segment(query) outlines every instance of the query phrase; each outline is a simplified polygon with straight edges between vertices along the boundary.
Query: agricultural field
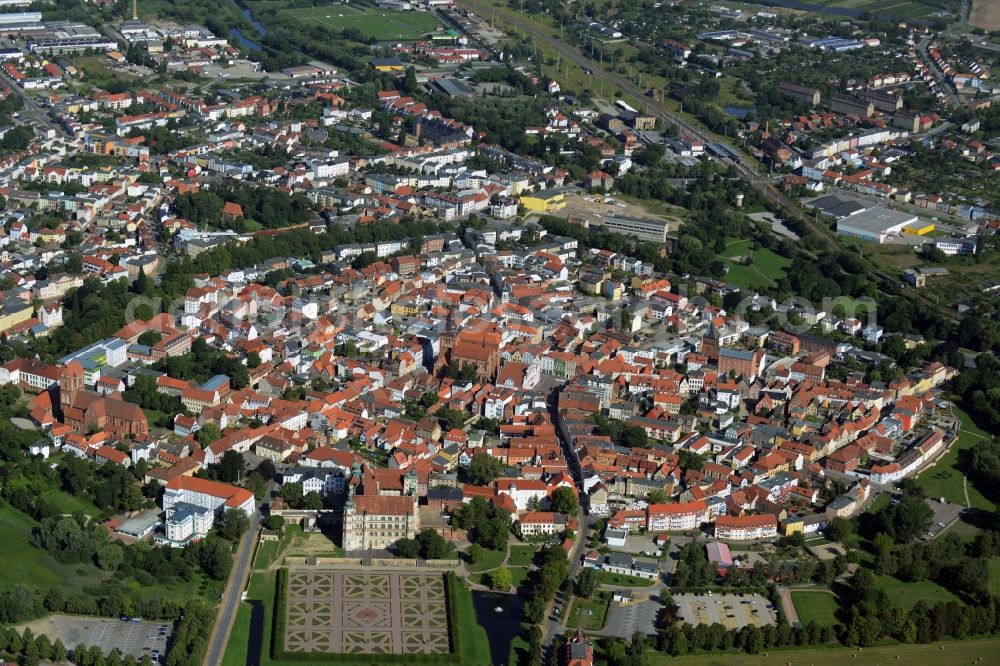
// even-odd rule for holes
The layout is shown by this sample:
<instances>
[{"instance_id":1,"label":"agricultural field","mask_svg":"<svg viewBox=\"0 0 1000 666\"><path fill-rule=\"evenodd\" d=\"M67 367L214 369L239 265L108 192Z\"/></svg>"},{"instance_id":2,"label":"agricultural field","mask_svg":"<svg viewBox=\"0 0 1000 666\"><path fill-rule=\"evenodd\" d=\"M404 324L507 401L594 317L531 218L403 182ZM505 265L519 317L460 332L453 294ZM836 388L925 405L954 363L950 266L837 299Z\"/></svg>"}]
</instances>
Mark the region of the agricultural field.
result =
<instances>
[{"instance_id":1,"label":"agricultural field","mask_svg":"<svg viewBox=\"0 0 1000 666\"><path fill-rule=\"evenodd\" d=\"M357 8L346 5L327 6L292 9L287 9L282 13L311 24L318 24L335 30L354 29L363 35L380 41L403 40L414 40L436 30L439 26L437 19L430 13L381 10L370 8Z\"/></svg>"},{"instance_id":2,"label":"agricultural field","mask_svg":"<svg viewBox=\"0 0 1000 666\"><path fill-rule=\"evenodd\" d=\"M842 666L847 662L875 665L903 664L907 666L939 666L943 664L960 664L991 663L1000 647L1000 636L981 639L911 645L895 644L861 648L844 648L840 647L785 650L770 650L764 654L753 655L728 653L713 655L699 655L676 658L664 653L648 653L648 663L655 666L729 666L736 664L743 666L770 666L774 664L782 664L788 666Z\"/></svg>"},{"instance_id":3,"label":"agricultural field","mask_svg":"<svg viewBox=\"0 0 1000 666\"><path fill-rule=\"evenodd\" d=\"M958 9L958 3L944 3L928 0L808 0L812 3L833 8L853 9L874 14L904 18L926 20L932 20L941 18L940 12L950 13L954 18ZM984 5L993 3L982 1Z\"/></svg>"},{"instance_id":4,"label":"agricultural field","mask_svg":"<svg viewBox=\"0 0 1000 666\"><path fill-rule=\"evenodd\" d=\"M833 626L838 623L836 613L839 607L835 596L826 591L794 590L791 593L800 622L804 626L814 621L821 626Z\"/></svg>"},{"instance_id":5,"label":"agricultural field","mask_svg":"<svg viewBox=\"0 0 1000 666\"><path fill-rule=\"evenodd\" d=\"M972 0L972 7L969 15L968 22L971 27L991 31L1000 30L1000 4L993 0Z\"/></svg>"}]
</instances>

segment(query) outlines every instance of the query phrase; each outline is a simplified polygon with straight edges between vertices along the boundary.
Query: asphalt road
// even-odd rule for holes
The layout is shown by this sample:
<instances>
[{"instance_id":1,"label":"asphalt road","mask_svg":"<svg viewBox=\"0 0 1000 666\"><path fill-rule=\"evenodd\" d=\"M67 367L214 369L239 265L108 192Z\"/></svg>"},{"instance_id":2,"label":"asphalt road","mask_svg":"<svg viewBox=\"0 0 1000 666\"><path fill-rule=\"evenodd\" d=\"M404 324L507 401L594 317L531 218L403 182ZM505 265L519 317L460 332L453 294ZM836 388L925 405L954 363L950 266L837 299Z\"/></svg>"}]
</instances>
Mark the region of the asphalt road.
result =
<instances>
[{"instance_id":1,"label":"asphalt road","mask_svg":"<svg viewBox=\"0 0 1000 666\"><path fill-rule=\"evenodd\" d=\"M621 90L638 100L643 100L650 114L675 125L683 132L705 142L714 142L715 138L646 96L644 91L627 79L607 70L599 63L589 58L574 46L554 38L533 24L524 20L515 12L499 7L497 16L517 30L547 43L563 57L581 67L593 71L593 77ZM786 218L799 220L814 231L814 239L827 251L835 253L843 250L837 240L823 224L817 222L812 215L804 215L797 203L787 196L768 178L758 176L756 172L745 164L726 159L719 159L722 164L733 167L742 179L762 195L782 209ZM886 293L892 293L899 283L899 277L873 268L866 275ZM911 296L924 307L948 319L957 320L957 314L945 306L934 302L928 295L917 293ZM492 16L495 7L484 0L457 0L456 4L483 17Z\"/></svg>"},{"instance_id":2,"label":"asphalt road","mask_svg":"<svg viewBox=\"0 0 1000 666\"><path fill-rule=\"evenodd\" d=\"M43 125L53 130L61 136L65 137L66 133L63 129L53 122L46 110L40 107L32 97L28 96L20 86L4 71L0 69L0 80L14 92L17 96L21 98L24 104L24 108L20 112L22 116L29 116L35 119Z\"/></svg>"},{"instance_id":3,"label":"asphalt road","mask_svg":"<svg viewBox=\"0 0 1000 666\"><path fill-rule=\"evenodd\" d=\"M580 67L593 72L593 78L608 84L639 100L643 101L650 114L676 126L684 133L705 143L717 141L711 135L647 97L646 92L627 79L604 68L602 64L586 56L574 46L553 37L533 24L523 20L514 12L501 8L499 14L504 22L532 37L546 42L563 57ZM748 164L727 159L718 159L720 163L731 167L754 189L784 210L787 217L803 220L808 226L813 224L811 217L803 215L798 205L778 189L769 178L761 177ZM457 0L457 4L482 16L491 16L494 8L483 0ZM817 238L829 249L836 249L837 243L826 230L820 229ZM733 147L739 154L739 148Z\"/></svg>"},{"instance_id":4,"label":"asphalt road","mask_svg":"<svg viewBox=\"0 0 1000 666\"><path fill-rule=\"evenodd\" d=\"M242 594L248 576L255 544L258 538L260 523L260 514L257 510L251 520L251 526L243 536L238 549L235 562L220 606L205 658L204 666L215 666L221 662Z\"/></svg>"},{"instance_id":5,"label":"asphalt road","mask_svg":"<svg viewBox=\"0 0 1000 666\"><path fill-rule=\"evenodd\" d=\"M920 40L917 45L917 49L921 58L930 70L941 89L946 95L952 108L956 108L960 105L960 101L954 89L945 79L943 74L938 68L934 61L930 58L928 46L934 36L928 36Z\"/></svg>"}]
</instances>

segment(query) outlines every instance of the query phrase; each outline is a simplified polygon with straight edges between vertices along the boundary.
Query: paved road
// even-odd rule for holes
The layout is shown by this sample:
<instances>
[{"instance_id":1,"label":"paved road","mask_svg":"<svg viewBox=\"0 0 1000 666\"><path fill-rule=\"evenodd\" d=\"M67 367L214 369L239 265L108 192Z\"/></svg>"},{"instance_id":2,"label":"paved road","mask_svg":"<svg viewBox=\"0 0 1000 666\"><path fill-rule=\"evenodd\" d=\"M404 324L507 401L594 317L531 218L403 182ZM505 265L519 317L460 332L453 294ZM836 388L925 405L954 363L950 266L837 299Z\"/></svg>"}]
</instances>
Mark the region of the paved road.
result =
<instances>
[{"instance_id":1,"label":"paved road","mask_svg":"<svg viewBox=\"0 0 1000 666\"><path fill-rule=\"evenodd\" d=\"M60 136L65 137L66 133L61 127L54 123L46 110L40 107L32 97L28 96L22 88L4 71L0 69L0 80L16 94L24 102L24 107L20 112L22 116L30 116L34 118L43 125L53 130Z\"/></svg>"},{"instance_id":2,"label":"paved road","mask_svg":"<svg viewBox=\"0 0 1000 666\"><path fill-rule=\"evenodd\" d=\"M259 511L252 516L250 527L244 535L240 543L233 568L218 613L205 658L204 666L215 666L221 662L232 626L248 576L255 544L259 538L260 516Z\"/></svg>"},{"instance_id":3,"label":"paved road","mask_svg":"<svg viewBox=\"0 0 1000 666\"><path fill-rule=\"evenodd\" d=\"M920 40L917 45L917 49L920 56L932 73L941 89L946 95L952 108L956 108L960 105L960 101L954 89L945 79L943 74L934 62L929 56L928 47L933 38L932 34Z\"/></svg>"},{"instance_id":4,"label":"paved road","mask_svg":"<svg viewBox=\"0 0 1000 666\"><path fill-rule=\"evenodd\" d=\"M715 138L683 117L666 109L660 104L649 99L643 90L626 78L604 68L602 64L586 56L574 46L554 38L548 33L504 8L499 8L499 14L505 22L524 33L547 43L563 57L580 67L593 72L593 78L608 84L630 95L636 100L643 100L650 114L677 126L683 133L698 139L704 143L715 142ZM775 187L770 179L758 175L755 170L745 163L721 158L720 163L733 167L748 184L786 211L787 215L810 222L808 217L803 217L798 206ZM492 16L493 6L483 0L458 0L457 4L482 16ZM833 247L836 243L826 235L820 234L821 240Z\"/></svg>"}]
</instances>

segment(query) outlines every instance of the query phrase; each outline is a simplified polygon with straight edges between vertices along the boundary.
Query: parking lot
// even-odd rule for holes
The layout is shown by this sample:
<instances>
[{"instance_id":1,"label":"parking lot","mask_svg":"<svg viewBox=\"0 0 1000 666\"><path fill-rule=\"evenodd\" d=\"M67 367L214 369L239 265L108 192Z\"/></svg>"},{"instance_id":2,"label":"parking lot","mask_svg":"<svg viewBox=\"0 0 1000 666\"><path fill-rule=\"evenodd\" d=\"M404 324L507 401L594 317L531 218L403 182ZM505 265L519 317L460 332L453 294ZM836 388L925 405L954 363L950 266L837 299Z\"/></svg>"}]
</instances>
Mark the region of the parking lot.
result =
<instances>
[{"instance_id":1,"label":"parking lot","mask_svg":"<svg viewBox=\"0 0 1000 666\"><path fill-rule=\"evenodd\" d=\"M695 625L721 623L728 629L737 629L750 624L761 626L768 624L776 624L777 620L776 612L767 608L770 604L769 600L759 595L707 594L700 595L685 594L673 596L679 608L679 613L683 621Z\"/></svg>"},{"instance_id":2,"label":"parking lot","mask_svg":"<svg viewBox=\"0 0 1000 666\"><path fill-rule=\"evenodd\" d=\"M657 597L653 597L647 600L629 603L624 605L612 601L609 607L604 629L602 634L620 637L624 639L630 639L637 630L646 635L657 633L655 624L661 605Z\"/></svg>"},{"instance_id":3,"label":"parking lot","mask_svg":"<svg viewBox=\"0 0 1000 666\"><path fill-rule=\"evenodd\" d=\"M58 637L68 649L80 644L87 646L97 645L106 655L116 648L124 655L131 654L138 658L148 655L165 664L168 640L175 629L170 622L148 620L135 622L130 619L126 620L62 615L52 615L34 622L29 625L36 634L44 634L54 641ZM161 635L161 627L166 627Z\"/></svg>"},{"instance_id":4,"label":"parking lot","mask_svg":"<svg viewBox=\"0 0 1000 666\"><path fill-rule=\"evenodd\" d=\"M933 517L931 526L925 536L929 538L937 537L947 526L958 518L965 507L954 503L948 502L942 503L936 499L927 499L926 502L933 512Z\"/></svg>"}]
</instances>

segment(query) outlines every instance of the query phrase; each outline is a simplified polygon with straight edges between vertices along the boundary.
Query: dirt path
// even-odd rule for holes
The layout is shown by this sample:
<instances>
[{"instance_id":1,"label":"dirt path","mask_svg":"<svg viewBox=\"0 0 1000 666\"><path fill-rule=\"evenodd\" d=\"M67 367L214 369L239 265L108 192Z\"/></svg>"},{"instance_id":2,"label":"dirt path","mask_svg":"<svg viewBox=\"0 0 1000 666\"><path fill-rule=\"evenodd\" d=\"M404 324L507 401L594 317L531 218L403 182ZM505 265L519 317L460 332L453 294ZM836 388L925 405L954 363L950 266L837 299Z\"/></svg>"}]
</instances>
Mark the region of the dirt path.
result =
<instances>
[{"instance_id":1,"label":"dirt path","mask_svg":"<svg viewBox=\"0 0 1000 666\"><path fill-rule=\"evenodd\" d=\"M787 621L789 625L794 626L798 623L801 624L792 598L790 589L786 587L779 587L778 590L783 610Z\"/></svg>"}]
</instances>

